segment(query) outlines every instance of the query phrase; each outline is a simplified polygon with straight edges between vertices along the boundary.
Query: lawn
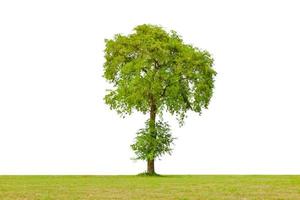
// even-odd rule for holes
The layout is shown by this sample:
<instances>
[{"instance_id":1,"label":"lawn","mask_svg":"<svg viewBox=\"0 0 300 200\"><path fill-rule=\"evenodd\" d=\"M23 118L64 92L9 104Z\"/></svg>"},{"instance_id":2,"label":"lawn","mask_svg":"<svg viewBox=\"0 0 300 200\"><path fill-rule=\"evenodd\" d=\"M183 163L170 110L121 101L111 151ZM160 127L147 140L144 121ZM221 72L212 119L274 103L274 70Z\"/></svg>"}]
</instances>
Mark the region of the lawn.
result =
<instances>
[{"instance_id":1,"label":"lawn","mask_svg":"<svg viewBox=\"0 0 300 200\"><path fill-rule=\"evenodd\" d=\"M215 200L224 199L229 200L272 199L276 200L283 199L300 200L300 176L244 176L194 175L188 176L180 175L172 176L149 177L133 176L0 176L0 199L3 200L92 200L100 199L131 200L166 200L170 199L179 200L203 200L208 199Z\"/></svg>"}]
</instances>

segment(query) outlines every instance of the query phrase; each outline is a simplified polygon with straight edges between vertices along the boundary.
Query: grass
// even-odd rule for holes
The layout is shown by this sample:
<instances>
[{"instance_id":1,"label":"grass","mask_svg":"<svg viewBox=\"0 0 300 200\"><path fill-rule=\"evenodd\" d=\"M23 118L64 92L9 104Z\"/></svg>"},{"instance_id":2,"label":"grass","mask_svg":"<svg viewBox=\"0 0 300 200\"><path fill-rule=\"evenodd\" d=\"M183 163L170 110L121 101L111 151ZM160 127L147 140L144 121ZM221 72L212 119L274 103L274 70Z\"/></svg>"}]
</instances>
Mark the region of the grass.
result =
<instances>
[{"instance_id":1,"label":"grass","mask_svg":"<svg viewBox=\"0 0 300 200\"><path fill-rule=\"evenodd\" d=\"M272 199L276 200L283 199L300 200L300 176L242 176L196 175L186 176L182 175L174 176L159 176L155 177L135 176L0 176L0 200L96 200L101 199L120 200L180 200L204 200L208 199L215 200L235 200Z\"/></svg>"}]
</instances>

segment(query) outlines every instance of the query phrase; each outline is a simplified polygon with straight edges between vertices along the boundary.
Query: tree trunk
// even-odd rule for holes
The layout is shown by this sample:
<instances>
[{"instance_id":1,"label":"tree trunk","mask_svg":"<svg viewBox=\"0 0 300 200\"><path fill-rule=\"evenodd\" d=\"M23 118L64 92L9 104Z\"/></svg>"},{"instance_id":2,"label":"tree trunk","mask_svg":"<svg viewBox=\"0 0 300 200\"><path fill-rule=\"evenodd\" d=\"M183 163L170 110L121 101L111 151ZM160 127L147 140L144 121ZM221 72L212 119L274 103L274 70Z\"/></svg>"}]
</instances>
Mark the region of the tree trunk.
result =
<instances>
[{"instance_id":1,"label":"tree trunk","mask_svg":"<svg viewBox=\"0 0 300 200\"><path fill-rule=\"evenodd\" d=\"M147 173L150 174L154 174L155 173L154 160L148 160L147 163Z\"/></svg>"},{"instance_id":2,"label":"tree trunk","mask_svg":"<svg viewBox=\"0 0 300 200\"><path fill-rule=\"evenodd\" d=\"M150 116L150 123L149 121L150 132L153 138L156 139L155 123L156 121L156 106L154 102L153 98L151 98ZM154 160L156 158L151 159L147 160L147 173L149 174L153 174L155 173L155 169Z\"/></svg>"}]
</instances>

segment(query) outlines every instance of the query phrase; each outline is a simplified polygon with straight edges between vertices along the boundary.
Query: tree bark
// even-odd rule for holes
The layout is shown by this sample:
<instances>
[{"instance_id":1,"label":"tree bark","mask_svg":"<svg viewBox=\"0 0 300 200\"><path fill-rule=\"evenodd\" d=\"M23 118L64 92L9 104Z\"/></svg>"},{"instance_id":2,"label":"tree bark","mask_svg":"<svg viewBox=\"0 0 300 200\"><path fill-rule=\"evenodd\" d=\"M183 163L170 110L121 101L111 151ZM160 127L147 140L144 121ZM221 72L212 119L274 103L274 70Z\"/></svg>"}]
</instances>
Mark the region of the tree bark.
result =
<instances>
[{"instance_id":1,"label":"tree bark","mask_svg":"<svg viewBox=\"0 0 300 200\"><path fill-rule=\"evenodd\" d=\"M147 173L150 174L154 174L155 172L154 160L148 160L147 163Z\"/></svg>"},{"instance_id":2,"label":"tree bark","mask_svg":"<svg viewBox=\"0 0 300 200\"><path fill-rule=\"evenodd\" d=\"M149 121L150 132L153 138L156 139L155 123L156 121L156 106L153 98L151 98L150 116L150 123ZM153 174L155 173L155 169L154 160L156 158L151 159L147 160L147 173L149 174Z\"/></svg>"}]
</instances>

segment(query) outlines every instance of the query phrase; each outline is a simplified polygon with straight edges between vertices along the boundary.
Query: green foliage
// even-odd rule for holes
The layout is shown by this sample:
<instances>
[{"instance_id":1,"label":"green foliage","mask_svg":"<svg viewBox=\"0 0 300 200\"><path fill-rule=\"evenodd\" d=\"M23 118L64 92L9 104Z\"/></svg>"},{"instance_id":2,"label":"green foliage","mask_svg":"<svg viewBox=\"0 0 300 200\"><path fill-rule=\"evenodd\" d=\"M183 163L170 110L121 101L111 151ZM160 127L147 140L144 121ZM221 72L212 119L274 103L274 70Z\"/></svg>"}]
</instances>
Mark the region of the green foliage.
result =
<instances>
[{"instance_id":1,"label":"green foliage","mask_svg":"<svg viewBox=\"0 0 300 200\"><path fill-rule=\"evenodd\" d=\"M140 129L137 133L137 135L135 139L135 143L131 145L132 148L136 155L136 159L145 160L153 160L156 158L158 158L164 154L171 154L172 149L171 146L175 138L172 137L169 126L167 123L160 121L156 122L154 131L151 131L150 122L149 120L145 122L146 126L144 129Z\"/></svg>"},{"instance_id":2,"label":"green foliage","mask_svg":"<svg viewBox=\"0 0 300 200\"><path fill-rule=\"evenodd\" d=\"M118 34L112 39L106 40L104 72L104 77L114 86L105 97L105 102L113 109L123 116L135 110L145 113L149 112L151 103L155 103L157 110L157 114L167 111L176 115L182 125L187 112L185 111L189 110L201 113L202 108L207 108L213 92L215 72L212 67L214 61L208 52L184 43L181 38L175 31L167 32L158 26L152 25L141 25L134 28L134 32L126 36Z\"/></svg>"}]
</instances>

